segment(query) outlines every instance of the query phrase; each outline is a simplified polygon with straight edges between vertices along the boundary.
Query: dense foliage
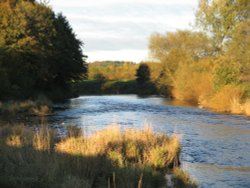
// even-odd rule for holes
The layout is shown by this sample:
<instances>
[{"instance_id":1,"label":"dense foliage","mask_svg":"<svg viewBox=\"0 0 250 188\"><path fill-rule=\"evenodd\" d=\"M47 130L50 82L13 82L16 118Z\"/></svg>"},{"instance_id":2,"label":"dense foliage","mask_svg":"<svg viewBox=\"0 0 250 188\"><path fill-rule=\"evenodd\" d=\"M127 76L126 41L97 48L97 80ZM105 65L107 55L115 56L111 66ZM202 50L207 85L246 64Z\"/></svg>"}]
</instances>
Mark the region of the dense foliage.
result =
<instances>
[{"instance_id":1,"label":"dense foliage","mask_svg":"<svg viewBox=\"0 0 250 188\"><path fill-rule=\"evenodd\" d=\"M159 88L169 88L165 91L171 90L171 95L176 99L189 101L204 106L216 109L216 110L250 114L250 43L250 1L246 0L214 0L210 1L204 0L200 0L196 16L197 27L200 31L191 31L187 30L183 31L169 32L165 34L155 34L151 36L149 47L153 59L161 64L161 68L158 72L158 77L155 81Z\"/></svg>"},{"instance_id":2,"label":"dense foliage","mask_svg":"<svg viewBox=\"0 0 250 188\"><path fill-rule=\"evenodd\" d=\"M81 48L82 44L76 37L66 18L61 14L56 15L50 7L43 3L39 3L33 0L2 0L0 3L0 77L1 84L0 91L0 99L13 98L28 98L42 93L53 98L64 97L65 93L68 89L68 82L82 78L86 72L86 67Z\"/></svg>"},{"instance_id":3,"label":"dense foliage","mask_svg":"<svg viewBox=\"0 0 250 188\"><path fill-rule=\"evenodd\" d=\"M132 62L120 61L95 61L97 62L90 63L88 67L88 78L91 80L95 79L98 80L131 80L135 79L135 75L138 65Z\"/></svg>"}]
</instances>

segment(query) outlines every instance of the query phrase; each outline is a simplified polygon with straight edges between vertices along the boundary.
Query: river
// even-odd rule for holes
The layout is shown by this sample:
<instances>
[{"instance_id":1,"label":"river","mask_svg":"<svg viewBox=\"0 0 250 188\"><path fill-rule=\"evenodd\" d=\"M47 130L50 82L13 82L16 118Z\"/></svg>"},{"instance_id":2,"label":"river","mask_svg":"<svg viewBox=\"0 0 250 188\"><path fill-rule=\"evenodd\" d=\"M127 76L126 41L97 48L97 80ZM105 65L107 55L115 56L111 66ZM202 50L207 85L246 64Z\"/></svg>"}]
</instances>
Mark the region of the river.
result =
<instances>
[{"instance_id":1,"label":"river","mask_svg":"<svg viewBox=\"0 0 250 188\"><path fill-rule=\"evenodd\" d=\"M155 131L170 134L175 133L181 135L182 151L181 156L182 166L198 183L202 187L208 188L213 187L217 188L230 187L240 188L241 187L250 187L250 117L239 115L220 114L203 109L176 103L160 97L139 97L135 95L111 95L109 96L84 96L69 100L69 101L55 105L55 112L47 118L49 125L61 129L67 125L77 125L83 128L85 132L90 133L113 123L119 124L121 128L130 127L142 128L146 124L150 124Z\"/></svg>"}]
</instances>

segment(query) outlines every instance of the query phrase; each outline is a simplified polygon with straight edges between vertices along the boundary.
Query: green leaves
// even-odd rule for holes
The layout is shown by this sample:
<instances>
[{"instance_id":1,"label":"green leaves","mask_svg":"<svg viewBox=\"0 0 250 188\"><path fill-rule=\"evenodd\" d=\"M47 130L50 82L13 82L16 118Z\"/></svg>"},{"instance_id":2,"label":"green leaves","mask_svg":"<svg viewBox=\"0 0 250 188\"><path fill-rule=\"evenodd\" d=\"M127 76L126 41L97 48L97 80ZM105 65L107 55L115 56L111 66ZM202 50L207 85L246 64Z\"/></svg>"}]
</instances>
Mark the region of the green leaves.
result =
<instances>
[{"instance_id":1,"label":"green leaves","mask_svg":"<svg viewBox=\"0 0 250 188\"><path fill-rule=\"evenodd\" d=\"M205 0L200 0L198 10L196 13L196 24L206 32L212 37L214 46L219 54L224 51L227 44L231 41L234 34L237 30L238 25L243 22L249 19L250 4L249 0L216 0L211 1Z\"/></svg>"},{"instance_id":2,"label":"green leaves","mask_svg":"<svg viewBox=\"0 0 250 188\"><path fill-rule=\"evenodd\" d=\"M48 7L45 3L39 3L33 0L19 1L6 0L0 2L0 48L4 49L2 63L0 63L0 70L3 70L11 86L10 88L19 88L18 91L19 95L23 98L30 97L39 93L47 94L56 89L64 89L68 90L68 82L82 78L86 72L85 57L82 52L82 42L76 38L70 25L65 17L60 14L56 16L52 9ZM5 91L10 94L17 91L11 90Z\"/></svg>"}]
</instances>

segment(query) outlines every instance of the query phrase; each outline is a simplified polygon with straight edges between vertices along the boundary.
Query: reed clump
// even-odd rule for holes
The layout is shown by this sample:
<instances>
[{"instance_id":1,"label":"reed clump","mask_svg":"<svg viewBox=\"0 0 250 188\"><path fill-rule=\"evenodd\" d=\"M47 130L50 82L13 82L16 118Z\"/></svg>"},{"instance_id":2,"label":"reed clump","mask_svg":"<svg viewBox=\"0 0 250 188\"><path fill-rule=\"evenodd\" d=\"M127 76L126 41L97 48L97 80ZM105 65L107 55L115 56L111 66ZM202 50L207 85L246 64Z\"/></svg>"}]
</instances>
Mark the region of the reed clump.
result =
<instances>
[{"instance_id":1,"label":"reed clump","mask_svg":"<svg viewBox=\"0 0 250 188\"><path fill-rule=\"evenodd\" d=\"M151 168L164 170L169 165L173 166L174 161L178 161L174 164L178 166L179 157L180 149L180 144L178 138L175 136L169 137L164 134L158 134L154 133L152 129L146 126L143 130L131 129L126 129L122 132L118 125L112 125L88 137L72 137L68 138L61 142L56 145L56 151L62 153L84 155L103 155L110 159L120 166L122 167L126 164L131 165L131 164L139 166L146 166Z\"/></svg>"},{"instance_id":2,"label":"reed clump","mask_svg":"<svg viewBox=\"0 0 250 188\"><path fill-rule=\"evenodd\" d=\"M0 127L0 162L0 187L84 187L88 188L103 187L115 187L123 188L138 187L159 188L167 185L165 175L166 171L174 171L175 167L179 166L180 143L176 136L170 137L164 134L155 134L151 128L146 127L142 130L132 129L121 130L118 125L113 125L96 132L91 135L84 135L78 127L74 126L68 129L68 133L65 137L61 138L56 137L56 132L45 126L33 130L22 125L13 127L7 126ZM190 180L188 175L184 182Z\"/></svg>"}]
</instances>

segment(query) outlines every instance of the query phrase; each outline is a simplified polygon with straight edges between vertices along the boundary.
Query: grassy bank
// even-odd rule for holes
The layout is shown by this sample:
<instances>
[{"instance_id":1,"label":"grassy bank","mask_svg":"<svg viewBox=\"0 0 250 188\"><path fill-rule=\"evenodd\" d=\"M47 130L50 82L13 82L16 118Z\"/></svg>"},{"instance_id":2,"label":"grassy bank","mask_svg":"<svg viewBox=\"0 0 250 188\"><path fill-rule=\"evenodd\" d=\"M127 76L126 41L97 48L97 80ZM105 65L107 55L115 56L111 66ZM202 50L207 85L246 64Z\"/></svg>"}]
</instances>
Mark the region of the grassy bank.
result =
<instances>
[{"instance_id":1,"label":"grassy bank","mask_svg":"<svg viewBox=\"0 0 250 188\"><path fill-rule=\"evenodd\" d=\"M90 136L83 135L78 127L72 127L68 129L68 135L63 138L58 139L55 135L56 133L45 126L35 131L23 126L16 126L14 127L6 126L0 128L0 187L66 187L82 187L86 188L103 187L132 188L130 187L149 188L166 187L166 183L170 183L177 187L197 187L184 172L178 168L179 164L180 145L178 138L174 136L170 137L164 134L156 134L149 128L144 128L144 130L128 129L121 131L118 126L112 126L97 132ZM167 182L165 175L167 171L173 174L172 182Z\"/></svg>"},{"instance_id":2,"label":"grassy bank","mask_svg":"<svg viewBox=\"0 0 250 188\"><path fill-rule=\"evenodd\" d=\"M51 111L53 103L45 97L39 97L35 100L31 100L13 101L14 100L2 102L0 100L0 117L3 118L9 118L21 115L28 115L45 116L51 113Z\"/></svg>"},{"instance_id":3,"label":"grassy bank","mask_svg":"<svg viewBox=\"0 0 250 188\"><path fill-rule=\"evenodd\" d=\"M147 82L140 84L134 80L117 80L113 81L99 80L87 80L79 82L75 85L76 94L77 92L79 95L94 94L134 94L145 95L158 94L157 90L155 86L152 82Z\"/></svg>"}]
</instances>

